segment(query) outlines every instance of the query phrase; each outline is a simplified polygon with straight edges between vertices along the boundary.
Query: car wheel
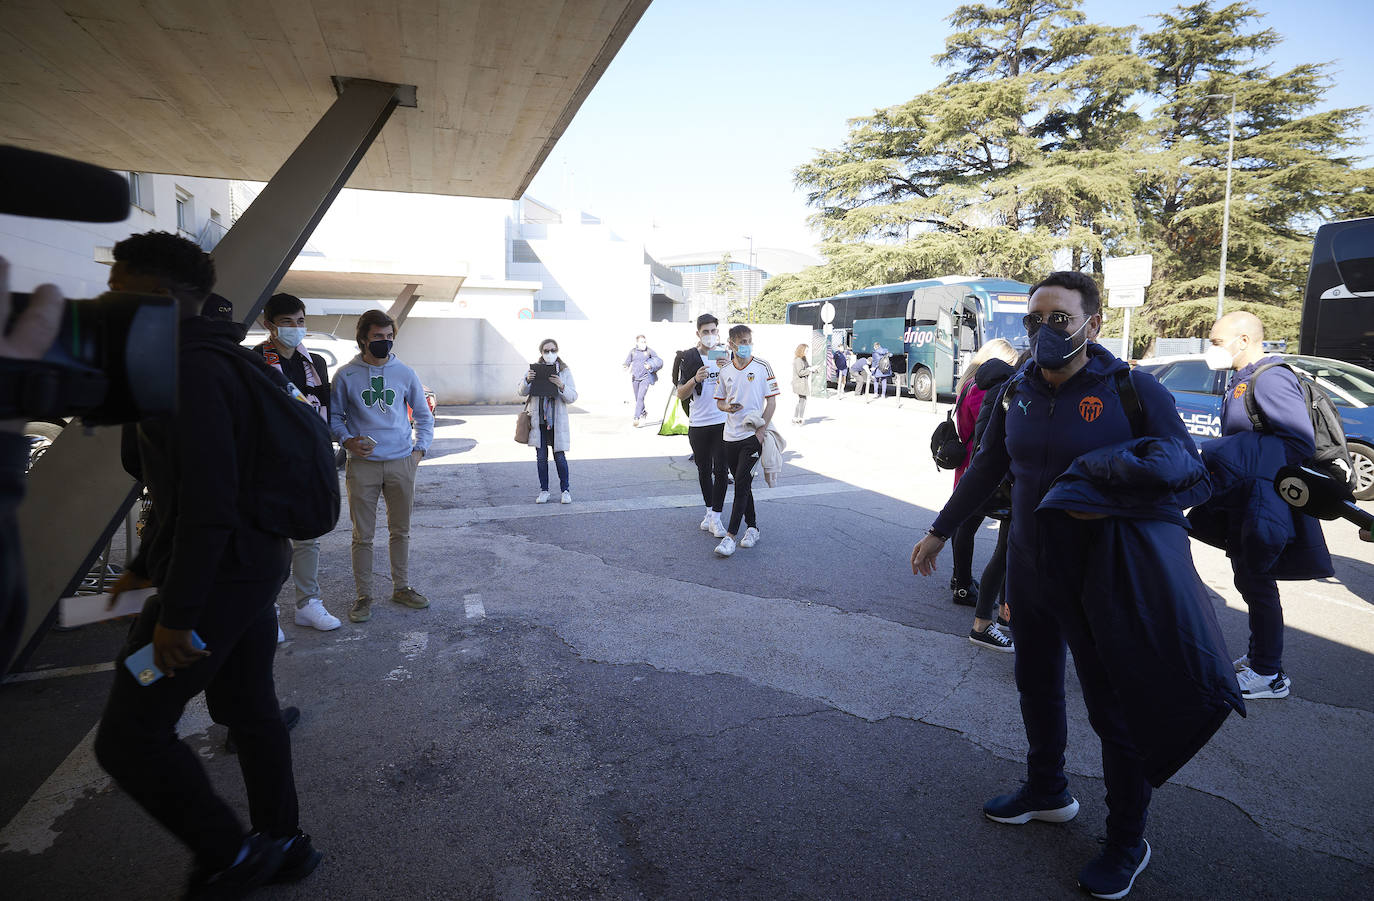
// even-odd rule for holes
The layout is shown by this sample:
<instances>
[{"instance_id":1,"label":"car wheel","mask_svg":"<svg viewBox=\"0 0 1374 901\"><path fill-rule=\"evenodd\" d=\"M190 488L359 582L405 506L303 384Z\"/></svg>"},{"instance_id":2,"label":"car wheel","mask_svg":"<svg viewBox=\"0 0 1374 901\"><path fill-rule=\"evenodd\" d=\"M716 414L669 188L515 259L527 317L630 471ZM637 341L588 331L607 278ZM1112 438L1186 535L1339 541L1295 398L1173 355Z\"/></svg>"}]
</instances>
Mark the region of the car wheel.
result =
<instances>
[{"instance_id":1,"label":"car wheel","mask_svg":"<svg viewBox=\"0 0 1374 901\"><path fill-rule=\"evenodd\" d=\"M929 369L919 368L912 373L911 380L911 391L916 399L926 401L933 399L934 395L934 386L933 377Z\"/></svg>"},{"instance_id":2,"label":"car wheel","mask_svg":"<svg viewBox=\"0 0 1374 901\"><path fill-rule=\"evenodd\" d=\"M1354 491L1354 498L1364 501L1374 500L1374 448L1354 442L1349 442L1348 447L1354 466L1356 479Z\"/></svg>"},{"instance_id":3,"label":"car wheel","mask_svg":"<svg viewBox=\"0 0 1374 901\"><path fill-rule=\"evenodd\" d=\"M46 452L64 428L61 424L41 421L26 422L24 433L30 443L29 458L26 472L31 469L35 464Z\"/></svg>"}]
</instances>

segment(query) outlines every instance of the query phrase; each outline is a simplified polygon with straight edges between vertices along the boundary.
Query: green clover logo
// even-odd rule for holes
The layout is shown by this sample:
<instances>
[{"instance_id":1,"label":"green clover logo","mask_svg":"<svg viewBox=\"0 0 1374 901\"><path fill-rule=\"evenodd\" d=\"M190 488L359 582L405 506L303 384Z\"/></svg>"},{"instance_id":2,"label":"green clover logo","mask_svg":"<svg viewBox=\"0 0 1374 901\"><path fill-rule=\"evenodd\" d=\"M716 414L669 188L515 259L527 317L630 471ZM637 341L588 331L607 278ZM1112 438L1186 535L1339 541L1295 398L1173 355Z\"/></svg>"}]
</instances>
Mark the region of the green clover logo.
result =
<instances>
[{"instance_id":1,"label":"green clover logo","mask_svg":"<svg viewBox=\"0 0 1374 901\"><path fill-rule=\"evenodd\" d=\"M383 412L395 402L395 390L386 388L384 377L375 377L370 380L370 387L362 391L362 398L366 406L378 405Z\"/></svg>"}]
</instances>

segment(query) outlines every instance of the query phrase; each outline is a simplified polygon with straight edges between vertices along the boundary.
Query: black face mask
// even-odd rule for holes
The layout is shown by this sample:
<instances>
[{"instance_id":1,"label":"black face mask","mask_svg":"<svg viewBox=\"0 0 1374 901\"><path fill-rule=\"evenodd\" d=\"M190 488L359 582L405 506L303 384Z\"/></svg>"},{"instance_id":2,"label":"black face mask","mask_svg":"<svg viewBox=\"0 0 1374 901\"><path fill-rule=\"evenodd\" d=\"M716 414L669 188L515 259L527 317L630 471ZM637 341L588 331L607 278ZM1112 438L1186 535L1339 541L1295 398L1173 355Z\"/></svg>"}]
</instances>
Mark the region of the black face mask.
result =
<instances>
[{"instance_id":1,"label":"black face mask","mask_svg":"<svg viewBox=\"0 0 1374 901\"><path fill-rule=\"evenodd\" d=\"M368 347L368 351L371 356L376 359L388 359L394 342L392 340L380 339L369 342Z\"/></svg>"},{"instance_id":2,"label":"black face mask","mask_svg":"<svg viewBox=\"0 0 1374 901\"><path fill-rule=\"evenodd\" d=\"M1082 326L1073 333L1060 330L1048 325L1042 325L1031 335L1032 351L1035 362L1043 369L1054 370L1065 368L1086 343L1086 336L1080 341L1074 341L1087 327L1089 320L1085 320Z\"/></svg>"}]
</instances>

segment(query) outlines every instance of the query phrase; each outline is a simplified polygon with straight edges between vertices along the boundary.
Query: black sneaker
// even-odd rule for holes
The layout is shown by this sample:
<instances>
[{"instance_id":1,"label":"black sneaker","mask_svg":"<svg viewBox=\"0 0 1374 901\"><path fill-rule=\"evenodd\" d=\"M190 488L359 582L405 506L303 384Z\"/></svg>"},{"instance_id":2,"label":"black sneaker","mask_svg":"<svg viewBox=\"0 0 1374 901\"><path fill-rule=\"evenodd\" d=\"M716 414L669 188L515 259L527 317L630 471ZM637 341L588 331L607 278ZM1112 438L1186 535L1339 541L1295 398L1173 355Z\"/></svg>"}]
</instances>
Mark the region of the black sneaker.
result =
<instances>
[{"instance_id":1,"label":"black sneaker","mask_svg":"<svg viewBox=\"0 0 1374 901\"><path fill-rule=\"evenodd\" d=\"M962 606L976 607L979 595L979 583L975 579L969 586L954 589L952 599L954 604Z\"/></svg>"},{"instance_id":2,"label":"black sneaker","mask_svg":"<svg viewBox=\"0 0 1374 901\"><path fill-rule=\"evenodd\" d=\"M301 713L299 708L295 706L289 706L281 709L282 718L288 730L288 731L294 728L300 720ZM237 745L232 736L232 731L226 737L224 748L227 752L233 754L237 754Z\"/></svg>"},{"instance_id":3,"label":"black sneaker","mask_svg":"<svg viewBox=\"0 0 1374 901\"><path fill-rule=\"evenodd\" d=\"M309 875L322 860L322 853L313 847L310 836L299 831L295 835L287 839L275 840L284 853L281 864L271 881L276 883L297 882Z\"/></svg>"},{"instance_id":4,"label":"black sneaker","mask_svg":"<svg viewBox=\"0 0 1374 901\"><path fill-rule=\"evenodd\" d=\"M1075 817L1080 805L1067 789L1054 796L1038 797L1029 792L1024 784L1016 793L999 796L986 802L983 809L986 817L998 823L1020 825L1035 820L1056 823L1068 822Z\"/></svg>"},{"instance_id":5,"label":"black sneaker","mask_svg":"<svg viewBox=\"0 0 1374 901\"><path fill-rule=\"evenodd\" d=\"M1151 851L1148 842L1142 839L1136 847L1127 849L1111 842L1106 842L1102 852L1082 868L1078 876L1078 885L1095 897L1103 899L1119 899L1128 895L1135 879L1146 867L1150 861Z\"/></svg>"},{"instance_id":6,"label":"black sneaker","mask_svg":"<svg viewBox=\"0 0 1374 901\"><path fill-rule=\"evenodd\" d=\"M984 631L971 630L969 634L969 641L978 646L1001 652L1009 653L1014 652L1014 641L1002 632L996 624L990 624Z\"/></svg>"},{"instance_id":7,"label":"black sneaker","mask_svg":"<svg viewBox=\"0 0 1374 901\"><path fill-rule=\"evenodd\" d=\"M217 872L209 873L199 870L193 873L184 898L188 901L225 901L246 897L250 892L272 880L282 862L283 855L281 847L276 843L257 833L245 838L246 855L239 863Z\"/></svg>"}]
</instances>

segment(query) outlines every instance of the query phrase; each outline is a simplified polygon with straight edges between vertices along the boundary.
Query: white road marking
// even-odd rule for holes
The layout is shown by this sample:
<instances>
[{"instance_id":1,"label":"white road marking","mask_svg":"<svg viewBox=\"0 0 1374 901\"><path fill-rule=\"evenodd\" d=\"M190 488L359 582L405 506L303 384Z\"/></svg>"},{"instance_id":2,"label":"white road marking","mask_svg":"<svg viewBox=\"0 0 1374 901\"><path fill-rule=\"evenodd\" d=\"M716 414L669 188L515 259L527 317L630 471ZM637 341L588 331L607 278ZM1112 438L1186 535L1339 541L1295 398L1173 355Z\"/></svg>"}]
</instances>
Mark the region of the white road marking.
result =
<instances>
[{"instance_id":1,"label":"white road marking","mask_svg":"<svg viewBox=\"0 0 1374 901\"><path fill-rule=\"evenodd\" d=\"M464 595L464 601L466 612L467 619L484 619L486 614L480 592Z\"/></svg>"},{"instance_id":2,"label":"white road marking","mask_svg":"<svg viewBox=\"0 0 1374 901\"><path fill-rule=\"evenodd\" d=\"M3 684L34 681L112 671L114 667L113 661L103 663L16 673L3 678Z\"/></svg>"},{"instance_id":3,"label":"white road marking","mask_svg":"<svg viewBox=\"0 0 1374 901\"><path fill-rule=\"evenodd\" d=\"M584 502L575 500L571 505L544 505L524 504L442 511L445 525L460 525L482 522L544 516L562 516L589 513L611 513L701 506L700 493L655 496ZM755 502L762 502L772 499L794 498L863 491L867 489L844 483L827 482L766 488L760 478L755 483Z\"/></svg>"}]
</instances>

